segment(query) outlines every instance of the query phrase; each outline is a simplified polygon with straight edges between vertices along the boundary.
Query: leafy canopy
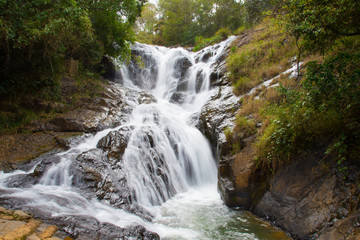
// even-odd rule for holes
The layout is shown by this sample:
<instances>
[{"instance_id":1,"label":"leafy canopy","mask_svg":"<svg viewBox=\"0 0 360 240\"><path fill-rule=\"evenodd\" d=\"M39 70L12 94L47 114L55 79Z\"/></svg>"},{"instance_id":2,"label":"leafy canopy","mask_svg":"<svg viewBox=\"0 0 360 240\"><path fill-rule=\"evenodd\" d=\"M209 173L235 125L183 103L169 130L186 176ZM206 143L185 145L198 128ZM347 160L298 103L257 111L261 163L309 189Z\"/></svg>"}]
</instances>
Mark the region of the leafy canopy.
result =
<instances>
[{"instance_id":1,"label":"leafy canopy","mask_svg":"<svg viewBox=\"0 0 360 240\"><path fill-rule=\"evenodd\" d=\"M351 36L360 35L360 2L356 0L290 0L285 2L285 9L287 13L287 28L298 38L302 37L304 39L305 47L308 49L323 51L329 48L337 38L344 36Z\"/></svg>"},{"instance_id":2,"label":"leafy canopy","mask_svg":"<svg viewBox=\"0 0 360 240\"><path fill-rule=\"evenodd\" d=\"M120 55L123 59L129 51L128 43L134 40L134 35L132 31L132 26L141 12L141 8L146 0L104 0L100 1L86 0L34 0L30 1L12 0L0 0L0 58L1 72L0 93L3 98L17 91L24 91L35 90L47 86L53 87L57 78L64 68L64 60L72 58L79 61L81 66L87 69L94 70L104 54L116 57Z\"/></svg>"}]
</instances>

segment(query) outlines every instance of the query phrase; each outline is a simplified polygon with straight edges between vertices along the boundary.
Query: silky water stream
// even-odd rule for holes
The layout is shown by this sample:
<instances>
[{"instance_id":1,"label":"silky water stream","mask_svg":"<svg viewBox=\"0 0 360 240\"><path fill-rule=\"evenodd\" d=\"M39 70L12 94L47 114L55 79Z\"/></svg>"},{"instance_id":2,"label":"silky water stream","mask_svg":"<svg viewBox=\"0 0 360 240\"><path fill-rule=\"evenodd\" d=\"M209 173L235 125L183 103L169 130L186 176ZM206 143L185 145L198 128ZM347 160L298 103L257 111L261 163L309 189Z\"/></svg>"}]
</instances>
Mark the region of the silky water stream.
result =
<instances>
[{"instance_id":1,"label":"silky water stream","mask_svg":"<svg viewBox=\"0 0 360 240\"><path fill-rule=\"evenodd\" d=\"M81 222L85 229L88 222L82 219L93 219L101 223L108 223L124 228L136 225L144 226L147 230L157 233L161 239L288 239L285 234L247 212L229 209L223 203L217 191L217 167L208 141L195 126L196 121L203 106L212 94L210 84L210 74L215 63L222 57L234 37L214 46L197 53L192 53L180 48L169 49L162 47L134 44L132 53L137 56L126 66L120 67L118 79L122 86L137 91L146 91L154 96L155 101L139 104L131 99L127 99L134 109L129 113L128 122L116 128L105 130L77 141L68 151L43 157L33 162L26 168L9 173L0 172L0 198L5 204L19 208L35 211L39 217L71 222ZM97 193L91 192L81 184L82 180L74 169L87 169L88 173L93 173L96 166L100 166L99 174L105 190L96 189ZM116 144L125 145L124 149L115 161L109 157L109 149L120 149ZM46 165L38 181L32 180L32 176L37 175L40 164ZM128 236L119 239L137 239L136 236ZM76 230L64 227L76 236ZM20 184L14 183L14 179L23 179ZM92 168L87 165L86 161L91 162ZM88 224L90 234L92 225Z\"/></svg>"}]
</instances>

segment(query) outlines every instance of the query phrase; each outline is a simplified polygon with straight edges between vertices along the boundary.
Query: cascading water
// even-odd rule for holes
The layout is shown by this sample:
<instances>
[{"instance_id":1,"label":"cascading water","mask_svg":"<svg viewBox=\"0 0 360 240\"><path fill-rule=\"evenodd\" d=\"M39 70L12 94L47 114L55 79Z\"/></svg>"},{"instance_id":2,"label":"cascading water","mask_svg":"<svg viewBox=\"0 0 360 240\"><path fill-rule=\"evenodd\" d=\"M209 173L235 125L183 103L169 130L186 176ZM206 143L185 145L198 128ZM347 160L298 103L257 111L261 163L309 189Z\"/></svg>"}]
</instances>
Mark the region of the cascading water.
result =
<instances>
[{"instance_id":1,"label":"cascading water","mask_svg":"<svg viewBox=\"0 0 360 240\"><path fill-rule=\"evenodd\" d=\"M273 231L262 226L263 222L253 223L254 219L247 213L241 213L227 209L223 204L216 189L217 173L216 165L209 143L195 126L200 110L213 93L210 87L210 74L214 65L224 54L234 36L225 41L198 53L192 53L180 48L171 49L160 47L137 44L133 45L133 54L137 56L126 66L120 68L120 80L124 87L137 91L147 91L157 99L140 105L131 98L127 99L134 110L129 114L129 121L116 128L106 130L85 138L75 145L68 151L36 160L27 170L10 173L0 173L0 197L6 204L36 211L44 218L57 218L66 221L91 218L101 223L108 223L124 228L134 225L140 225L151 231L156 232L164 239L270 239ZM136 229L122 232L120 239L136 237ZM91 221L86 220L81 223L85 229L93 226ZM118 239L119 236L106 236L106 231L99 239ZM16 184L13 179L23 179L26 184ZM40 172L40 180L30 180ZM67 228L68 232L76 234L75 228ZM154 239L150 235L142 234L145 239ZM99 233L106 225L99 225Z\"/></svg>"}]
</instances>

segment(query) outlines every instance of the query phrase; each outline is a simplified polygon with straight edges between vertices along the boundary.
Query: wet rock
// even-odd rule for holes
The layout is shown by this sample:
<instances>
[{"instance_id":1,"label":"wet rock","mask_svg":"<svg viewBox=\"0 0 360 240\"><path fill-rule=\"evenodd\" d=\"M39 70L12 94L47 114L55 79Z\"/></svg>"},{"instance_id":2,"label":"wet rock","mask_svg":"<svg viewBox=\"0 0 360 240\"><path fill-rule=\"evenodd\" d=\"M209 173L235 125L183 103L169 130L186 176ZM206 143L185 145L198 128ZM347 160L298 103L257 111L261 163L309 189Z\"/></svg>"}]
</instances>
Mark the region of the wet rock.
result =
<instances>
[{"instance_id":1,"label":"wet rock","mask_svg":"<svg viewBox=\"0 0 360 240\"><path fill-rule=\"evenodd\" d=\"M155 81L157 77L158 71L158 64L154 57L139 45L138 44L138 48L134 48L131 53L132 57L128 66L128 71L130 75L130 79L133 79L133 83L137 86L141 87L143 89L151 89L155 87Z\"/></svg>"},{"instance_id":2,"label":"wet rock","mask_svg":"<svg viewBox=\"0 0 360 240\"><path fill-rule=\"evenodd\" d=\"M219 162L219 166L218 175L219 175L218 180L218 189L223 200L226 205L230 207L234 207L238 206L237 196L233 182L233 176L229 164L230 159L223 159Z\"/></svg>"},{"instance_id":3,"label":"wet rock","mask_svg":"<svg viewBox=\"0 0 360 240\"><path fill-rule=\"evenodd\" d=\"M108 201L113 207L120 208L137 215L144 219L151 220L153 216L135 202L133 201L131 189L129 187L127 183L126 174L122 169L122 153L124 149L120 146L125 146L129 137L130 127L127 132L123 129L114 133L110 133L99 142L99 147L104 149L96 149L90 150L78 156L72 166L71 174L73 174L73 185L84 191L91 192L99 199ZM119 142L119 146L115 145Z\"/></svg>"},{"instance_id":4,"label":"wet rock","mask_svg":"<svg viewBox=\"0 0 360 240\"><path fill-rule=\"evenodd\" d=\"M195 89L196 93L200 92L202 85L204 81L204 75L202 71L200 71L197 73L196 80L196 84Z\"/></svg>"},{"instance_id":5,"label":"wet rock","mask_svg":"<svg viewBox=\"0 0 360 240\"><path fill-rule=\"evenodd\" d=\"M175 66L175 67L173 75L174 78L178 79L178 82L176 90L179 91L186 91L188 86L188 80L186 77L188 70L192 65L191 61L187 58L185 57L181 57L176 61Z\"/></svg>"},{"instance_id":6,"label":"wet rock","mask_svg":"<svg viewBox=\"0 0 360 240\"><path fill-rule=\"evenodd\" d=\"M211 71L210 78L210 86L213 87L219 86L223 86L231 84L229 79L228 77L228 73L226 67L226 61L219 61L214 64L216 64L214 69L212 73Z\"/></svg>"},{"instance_id":7,"label":"wet rock","mask_svg":"<svg viewBox=\"0 0 360 240\"><path fill-rule=\"evenodd\" d=\"M207 52L202 56L201 61L206 63L209 59L209 58L213 56L212 52L208 51L210 52Z\"/></svg>"},{"instance_id":8,"label":"wet rock","mask_svg":"<svg viewBox=\"0 0 360 240\"><path fill-rule=\"evenodd\" d=\"M144 92L140 92L124 88L115 83L110 83L106 88L101 97L87 100L89 102L83 101L83 106L79 109L75 109L71 111L58 115L49 122L39 121L34 121L31 127L33 131L73 132L83 132L90 133L100 131L105 129L119 126L127 122L129 116L134 108L134 104L148 104L156 102L156 100L151 94Z\"/></svg>"},{"instance_id":9,"label":"wet rock","mask_svg":"<svg viewBox=\"0 0 360 240\"><path fill-rule=\"evenodd\" d=\"M235 110L239 108L238 98L233 94L231 86L225 86L221 87L217 87L213 89L213 93L208 102L204 106L201 111L198 123L197 124L198 129L207 137L211 144L215 156L219 160L228 154L226 150L226 143L227 145L225 134L224 132L226 128L232 128L236 113Z\"/></svg>"},{"instance_id":10,"label":"wet rock","mask_svg":"<svg viewBox=\"0 0 360 240\"><path fill-rule=\"evenodd\" d=\"M174 103L181 104L185 102L187 95L185 93L179 92L174 92L171 97L170 100L171 103Z\"/></svg>"},{"instance_id":11,"label":"wet rock","mask_svg":"<svg viewBox=\"0 0 360 240\"><path fill-rule=\"evenodd\" d=\"M113 131L112 131L104 137L98 142L97 147L100 148L104 150L108 150L116 148L122 154L125 150L126 147L132 131L135 127L123 126L125 127L121 127L119 130Z\"/></svg>"},{"instance_id":12,"label":"wet rock","mask_svg":"<svg viewBox=\"0 0 360 240\"><path fill-rule=\"evenodd\" d=\"M261 216L267 216L274 220L278 224L301 239L305 239L310 237L309 235L320 227L322 223L330 220L332 211L331 206L336 201L334 193L334 189L336 184L336 177L332 176L326 176L318 169L317 161L312 158L297 162L278 171L271 180L269 189L256 206L255 212Z\"/></svg>"},{"instance_id":13,"label":"wet rock","mask_svg":"<svg viewBox=\"0 0 360 240\"><path fill-rule=\"evenodd\" d=\"M74 238L79 239L85 240L102 239L106 240L121 239L137 239L156 240L160 239L158 235L145 229L144 227L138 225L126 227L126 228L119 227L109 223L101 223L95 219L90 217L86 218L78 216L79 217L55 217L48 220L49 221L56 224L60 229Z\"/></svg>"},{"instance_id":14,"label":"wet rock","mask_svg":"<svg viewBox=\"0 0 360 240\"><path fill-rule=\"evenodd\" d=\"M104 55L101 61L102 69L104 70L104 74L102 76L106 79L113 81L117 78L116 67L110 58Z\"/></svg>"},{"instance_id":15,"label":"wet rock","mask_svg":"<svg viewBox=\"0 0 360 240\"><path fill-rule=\"evenodd\" d=\"M139 95L137 99L137 103L140 104L147 104L156 103L157 101L154 96L147 92L139 92Z\"/></svg>"},{"instance_id":16,"label":"wet rock","mask_svg":"<svg viewBox=\"0 0 360 240\"><path fill-rule=\"evenodd\" d=\"M260 168L255 168L255 156L250 139L249 143L245 141L245 146L242 151L233 157L224 160L220 162L219 171L219 189L226 204L233 207L238 207L251 210L259 216L266 218L292 234L297 239L312 239L321 235L328 236L336 236L336 230L334 222L334 218L343 219L347 217L350 209L355 206L351 204L352 194L358 194L358 187L345 183L342 177L335 173L339 170L330 166L326 166L320 159L323 159L326 148L322 145L316 146L305 155L298 158L286 166L280 167L272 174L266 173ZM342 238L353 228L347 228L347 230L342 232ZM341 239L339 238L329 238L325 237L322 239ZM359 173L354 178L359 179Z\"/></svg>"}]
</instances>

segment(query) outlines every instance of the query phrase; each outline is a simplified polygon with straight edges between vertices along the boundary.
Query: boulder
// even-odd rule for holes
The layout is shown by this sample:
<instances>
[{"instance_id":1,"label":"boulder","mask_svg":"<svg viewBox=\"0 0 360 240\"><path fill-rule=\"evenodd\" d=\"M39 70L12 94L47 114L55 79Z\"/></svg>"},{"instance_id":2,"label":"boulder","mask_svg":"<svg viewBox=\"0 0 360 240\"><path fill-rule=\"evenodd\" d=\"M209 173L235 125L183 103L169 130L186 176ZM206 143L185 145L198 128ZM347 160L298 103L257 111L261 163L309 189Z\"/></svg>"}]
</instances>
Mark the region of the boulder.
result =
<instances>
[{"instance_id":1,"label":"boulder","mask_svg":"<svg viewBox=\"0 0 360 240\"><path fill-rule=\"evenodd\" d=\"M98 199L108 201L114 208L120 208L137 215L142 218L150 221L154 217L132 199L131 190L127 184L127 180L124 172L122 170L120 153L116 156L113 155L110 160L108 156L114 152L107 152L100 149L92 149L78 156L75 162L72 163L71 172L73 175L73 185L78 188L87 192L93 193L94 196Z\"/></svg>"},{"instance_id":2,"label":"boulder","mask_svg":"<svg viewBox=\"0 0 360 240\"><path fill-rule=\"evenodd\" d=\"M192 65L191 61L186 57L181 57L176 60L173 76L176 79L178 79L178 82L176 90L179 91L186 91L188 86L188 80L186 77L188 70Z\"/></svg>"}]
</instances>

